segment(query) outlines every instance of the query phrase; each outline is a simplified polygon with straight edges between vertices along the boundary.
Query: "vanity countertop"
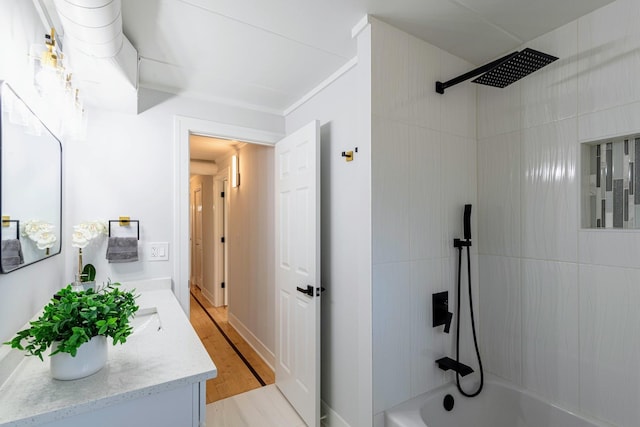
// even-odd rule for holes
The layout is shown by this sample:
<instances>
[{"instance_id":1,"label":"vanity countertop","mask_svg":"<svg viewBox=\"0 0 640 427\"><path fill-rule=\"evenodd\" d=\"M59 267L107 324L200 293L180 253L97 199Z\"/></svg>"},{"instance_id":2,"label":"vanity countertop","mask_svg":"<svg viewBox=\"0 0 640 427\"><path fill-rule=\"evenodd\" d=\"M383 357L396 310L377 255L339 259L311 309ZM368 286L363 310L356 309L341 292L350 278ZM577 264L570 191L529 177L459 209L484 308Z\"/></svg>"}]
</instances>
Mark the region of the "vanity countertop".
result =
<instances>
[{"instance_id":1,"label":"vanity countertop","mask_svg":"<svg viewBox=\"0 0 640 427\"><path fill-rule=\"evenodd\" d=\"M137 331L129 337L124 345L113 346L110 339L107 365L97 373L88 377L71 381L54 380L50 377L48 356L44 356L44 362L33 356L23 358L9 377L0 387L0 426L34 426L79 414L206 380L217 376L217 370L170 289L142 291L137 301L141 310L156 306L162 326L160 331L150 329Z\"/></svg>"}]
</instances>

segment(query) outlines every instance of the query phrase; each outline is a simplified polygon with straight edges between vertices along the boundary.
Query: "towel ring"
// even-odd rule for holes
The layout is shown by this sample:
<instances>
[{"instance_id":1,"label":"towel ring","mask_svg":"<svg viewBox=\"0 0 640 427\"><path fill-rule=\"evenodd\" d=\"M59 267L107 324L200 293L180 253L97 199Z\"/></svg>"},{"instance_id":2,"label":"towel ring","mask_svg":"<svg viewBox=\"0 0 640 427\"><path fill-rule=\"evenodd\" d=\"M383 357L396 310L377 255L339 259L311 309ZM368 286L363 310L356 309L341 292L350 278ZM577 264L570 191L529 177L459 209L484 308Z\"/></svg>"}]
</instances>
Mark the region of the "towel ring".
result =
<instances>
[{"instance_id":1,"label":"towel ring","mask_svg":"<svg viewBox=\"0 0 640 427\"><path fill-rule=\"evenodd\" d=\"M139 220L133 220L127 219L126 221L126 225L120 225L123 226L129 226L131 222L132 223L136 223L137 229L137 240L140 240L140 229ZM120 224L124 222L123 220L119 219L117 220L109 220L108 223L108 236L111 237L111 223L116 223Z\"/></svg>"}]
</instances>

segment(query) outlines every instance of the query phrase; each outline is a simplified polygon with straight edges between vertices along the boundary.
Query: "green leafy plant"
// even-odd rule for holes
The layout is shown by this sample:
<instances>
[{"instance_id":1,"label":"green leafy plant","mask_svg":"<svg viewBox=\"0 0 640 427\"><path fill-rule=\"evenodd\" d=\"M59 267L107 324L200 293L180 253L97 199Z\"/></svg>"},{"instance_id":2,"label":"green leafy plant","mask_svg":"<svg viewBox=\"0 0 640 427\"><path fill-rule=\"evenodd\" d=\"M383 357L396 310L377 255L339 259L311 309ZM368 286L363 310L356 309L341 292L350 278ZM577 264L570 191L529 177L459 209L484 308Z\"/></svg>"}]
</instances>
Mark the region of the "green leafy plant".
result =
<instances>
[{"instance_id":1,"label":"green leafy plant","mask_svg":"<svg viewBox=\"0 0 640 427\"><path fill-rule=\"evenodd\" d=\"M60 290L44 308L43 314L36 320L31 322L29 328L19 331L12 340L4 343L14 348L24 351L29 355L37 356L43 361L42 355L54 342L58 343L57 347L52 351L50 355L63 352L75 357L78 349L82 344L89 341L94 336L102 335L113 339L113 344L124 343L134 330L130 325L130 320L138 309L135 301L137 297L131 292L118 289L119 283L113 283L109 282L99 290L90 289L85 291L74 292L70 285Z\"/></svg>"}]
</instances>

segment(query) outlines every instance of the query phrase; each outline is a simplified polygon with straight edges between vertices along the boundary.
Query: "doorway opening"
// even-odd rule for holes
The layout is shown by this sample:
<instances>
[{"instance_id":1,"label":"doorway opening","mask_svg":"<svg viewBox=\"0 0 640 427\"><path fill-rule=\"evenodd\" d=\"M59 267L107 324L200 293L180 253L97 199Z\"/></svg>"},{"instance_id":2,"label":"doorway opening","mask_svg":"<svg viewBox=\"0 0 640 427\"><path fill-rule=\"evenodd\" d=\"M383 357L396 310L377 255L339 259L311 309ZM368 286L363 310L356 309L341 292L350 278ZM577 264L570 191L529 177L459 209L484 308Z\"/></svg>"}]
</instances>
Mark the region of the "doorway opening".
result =
<instances>
[{"instance_id":1,"label":"doorway opening","mask_svg":"<svg viewBox=\"0 0 640 427\"><path fill-rule=\"evenodd\" d=\"M272 177L269 168L261 164L265 160L259 155L264 151L273 151L272 147L255 145L223 138L192 134L189 138L190 168L189 208L190 288L190 318L205 347L218 367L218 377L207 382L207 404L274 383L276 378L273 369L254 341L262 342L250 323L253 300L248 294L255 285L252 281L256 275L268 276L270 272L263 270L267 263L255 262L256 258L268 259L267 255L257 253L254 247L260 247L258 240L266 234L264 228L270 220L260 222L258 217L264 215L261 211L269 196L261 197ZM237 183L239 158L244 159L251 170L247 172L248 183L241 189ZM274 310L274 298L263 298L262 305L272 305L267 311ZM272 242L266 242L261 249L269 248Z\"/></svg>"},{"instance_id":2,"label":"doorway opening","mask_svg":"<svg viewBox=\"0 0 640 427\"><path fill-rule=\"evenodd\" d=\"M189 139L190 153L190 200L189 204L190 216L190 285L199 288L203 295L216 307L226 307L228 303L228 249L227 240L230 198L228 188L232 167L231 163L245 143L224 139L198 135L191 135Z\"/></svg>"},{"instance_id":3,"label":"doorway opening","mask_svg":"<svg viewBox=\"0 0 640 427\"><path fill-rule=\"evenodd\" d=\"M280 370L276 383L278 389L308 425L320 426L320 262L320 124L316 119L286 136L276 133L176 115L174 125L174 242L174 267L173 290L184 311L190 313L191 293L189 283L190 268L189 213L189 137L194 134L246 141L273 150L262 150L270 155L269 160L256 161L248 168L244 154L240 162L240 175L247 172L254 173L262 167L270 167L270 171L263 175L274 181L272 187L253 192L260 197L245 197L244 200L267 200L274 205L264 209L239 209L240 212L260 213L250 225L263 224L243 234L252 238L244 244L253 250L253 257L245 256L238 258L244 267L263 266L264 274L249 274L256 268L229 268L229 280L237 285L243 280L234 280L232 270L245 274L244 278L260 285L243 294L251 300L242 316L236 318L229 309L228 319L238 323L233 325L270 366L278 366ZM243 178L239 193L246 195L247 181L258 187L266 181L258 178L247 180ZM230 227L229 242L238 242L230 225L236 222L233 202L228 221ZM296 285L298 274L304 275L306 282L313 282L305 288ZM276 276L284 274L286 270L296 271L287 281L279 277L276 288ZM229 290L229 307L243 307L245 304L234 304L233 290ZM254 232L271 232L270 236L254 236ZM315 294L308 290L317 284ZM288 386L294 383L299 386L293 390ZM248 322L247 327L240 321L240 317ZM282 375L282 369L294 375ZM228 260L236 258L230 252ZM275 301L274 308L268 301Z\"/></svg>"}]
</instances>

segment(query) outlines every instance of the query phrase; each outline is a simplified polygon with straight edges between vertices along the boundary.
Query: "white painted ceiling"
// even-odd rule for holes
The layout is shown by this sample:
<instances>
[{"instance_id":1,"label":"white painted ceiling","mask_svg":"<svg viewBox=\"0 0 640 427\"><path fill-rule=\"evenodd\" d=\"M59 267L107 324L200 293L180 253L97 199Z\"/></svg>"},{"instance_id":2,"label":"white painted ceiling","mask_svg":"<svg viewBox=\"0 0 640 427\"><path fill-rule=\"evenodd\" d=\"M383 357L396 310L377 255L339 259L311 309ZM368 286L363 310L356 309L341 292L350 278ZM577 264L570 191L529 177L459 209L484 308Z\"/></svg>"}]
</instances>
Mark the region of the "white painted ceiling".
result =
<instances>
[{"instance_id":1,"label":"white painted ceiling","mask_svg":"<svg viewBox=\"0 0 640 427\"><path fill-rule=\"evenodd\" d=\"M481 64L516 48L525 42L573 20L614 0L122 0L124 32L138 51L140 58L140 86L193 97L215 100L280 114L356 55L356 42L351 37L351 30L366 14L370 14L475 64Z\"/></svg>"},{"instance_id":2,"label":"white painted ceiling","mask_svg":"<svg viewBox=\"0 0 640 427\"><path fill-rule=\"evenodd\" d=\"M215 162L230 156L234 151L235 153L243 143L236 141L197 135L190 135L189 141L190 145L190 156L191 160L199 160Z\"/></svg>"}]
</instances>

